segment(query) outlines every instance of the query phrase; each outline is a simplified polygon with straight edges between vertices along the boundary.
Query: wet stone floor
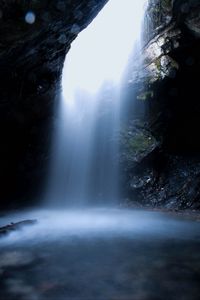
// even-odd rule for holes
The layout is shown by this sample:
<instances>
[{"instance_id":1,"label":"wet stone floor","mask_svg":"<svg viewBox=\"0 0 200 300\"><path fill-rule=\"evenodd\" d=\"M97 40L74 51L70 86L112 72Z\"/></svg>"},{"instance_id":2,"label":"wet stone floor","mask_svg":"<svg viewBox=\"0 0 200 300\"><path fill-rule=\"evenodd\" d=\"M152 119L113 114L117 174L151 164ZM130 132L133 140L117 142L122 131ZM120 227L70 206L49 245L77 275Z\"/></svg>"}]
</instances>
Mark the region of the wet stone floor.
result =
<instances>
[{"instance_id":1,"label":"wet stone floor","mask_svg":"<svg viewBox=\"0 0 200 300\"><path fill-rule=\"evenodd\" d=\"M156 213L138 212L124 212L122 217L119 211L108 213L90 212L85 218L81 219L81 214L74 213L73 217L62 215L59 219L60 223L52 216L49 220L46 213L45 222L10 234L0 239L0 300L111 300L200 300L200 222L182 220Z\"/></svg>"}]
</instances>

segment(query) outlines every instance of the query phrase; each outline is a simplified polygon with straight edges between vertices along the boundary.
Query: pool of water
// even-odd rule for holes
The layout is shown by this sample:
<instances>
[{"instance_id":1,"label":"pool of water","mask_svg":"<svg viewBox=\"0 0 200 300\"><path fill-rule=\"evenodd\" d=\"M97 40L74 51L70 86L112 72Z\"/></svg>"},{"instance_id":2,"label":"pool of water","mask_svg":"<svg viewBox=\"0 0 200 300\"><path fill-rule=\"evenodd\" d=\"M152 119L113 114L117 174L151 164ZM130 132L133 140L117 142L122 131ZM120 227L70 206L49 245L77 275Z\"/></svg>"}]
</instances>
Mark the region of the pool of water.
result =
<instances>
[{"instance_id":1,"label":"pool of water","mask_svg":"<svg viewBox=\"0 0 200 300\"><path fill-rule=\"evenodd\" d=\"M183 220L162 213L109 208L111 209L92 209L59 211L45 210L18 213L1 217L0 225L31 218L39 220L36 225L25 227L0 239L0 299L5 300L9 299L14 300L69 300L153 300L160 299L175 300L179 299L186 300L199 300L200 290L200 222Z\"/></svg>"}]
</instances>

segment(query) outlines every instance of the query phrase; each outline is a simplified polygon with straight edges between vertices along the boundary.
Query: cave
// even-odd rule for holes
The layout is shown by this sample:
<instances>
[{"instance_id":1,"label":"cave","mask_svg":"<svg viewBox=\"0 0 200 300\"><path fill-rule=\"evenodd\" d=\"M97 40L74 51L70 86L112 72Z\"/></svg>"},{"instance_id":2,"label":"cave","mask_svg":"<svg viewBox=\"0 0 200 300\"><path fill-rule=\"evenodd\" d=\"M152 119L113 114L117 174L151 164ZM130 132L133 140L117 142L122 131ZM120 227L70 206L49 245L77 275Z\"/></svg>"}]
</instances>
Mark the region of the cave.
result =
<instances>
[{"instance_id":1,"label":"cave","mask_svg":"<svg viewBox=\"0 0 200 300\"><path fill-rule=\"evenodd\" d=\"M92 300L114 299L131 300L157 300L171 299L198 300L200 291L199 285L200 207L200 101L200 0L42 0L0 0L0 135L1 139L0 156L0 300L43 300L47 299Z\"/></svg>"}]
</instances>

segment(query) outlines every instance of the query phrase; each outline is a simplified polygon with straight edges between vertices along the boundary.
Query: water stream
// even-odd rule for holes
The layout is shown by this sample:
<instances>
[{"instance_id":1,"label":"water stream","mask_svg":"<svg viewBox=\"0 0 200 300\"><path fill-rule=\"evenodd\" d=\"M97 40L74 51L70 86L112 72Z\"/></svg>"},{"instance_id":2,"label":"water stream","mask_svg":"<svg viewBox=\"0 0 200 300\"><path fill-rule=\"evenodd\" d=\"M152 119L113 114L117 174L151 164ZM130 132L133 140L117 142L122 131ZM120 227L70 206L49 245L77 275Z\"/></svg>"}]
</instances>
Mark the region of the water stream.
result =
<instances>
[{"instance_id":1,"label":"water stream","mask_svg":"<svg viewBox=\"0 0 200 300\"><path fill-rule=\"evenodd\" d=\"M122 0L110 0L96 18L77 38L73 43L71 49L66 58L62 78L63 94L58 113L58 124L54 142L54 153L50 181L48 185L48 197L53 205L89 206L108 205L117 204L119 196L119 190L118 177L119 173L118 162L118 135L120 124L120 115L123 110L123 102L120 96L120 81L126 68L129 57L132 53L134 47L140 40L141 26L144 13L144 6L145 0L126 0L126 6Z\"/></svg>"}]
</instances>

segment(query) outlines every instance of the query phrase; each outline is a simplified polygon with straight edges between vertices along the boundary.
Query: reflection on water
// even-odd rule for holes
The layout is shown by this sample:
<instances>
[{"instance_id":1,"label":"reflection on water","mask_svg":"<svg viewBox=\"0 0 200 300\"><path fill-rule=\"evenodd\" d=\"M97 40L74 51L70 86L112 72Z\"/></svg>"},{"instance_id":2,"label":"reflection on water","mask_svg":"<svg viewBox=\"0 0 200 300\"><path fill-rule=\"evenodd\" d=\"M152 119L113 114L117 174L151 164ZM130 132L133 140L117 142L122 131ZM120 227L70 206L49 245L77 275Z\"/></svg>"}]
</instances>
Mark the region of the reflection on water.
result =
<instances>
[{"instance_id":1,"label":"reflection on water","mask_svg":"<svg viewBox=\"0 0 200 300\"><path fill-rule=\"evenodd\" d=\"M45 211L37 211L9 216L1 219L2 224L17 220L37 217L38 224L8 235L0 240L1 251L0 258L0 299L44 300L48 299L57 300L80 299L140 300L172 299L195 300L199 299L200 289L199 285L200 275L200 226L199 222L184 221L170 217L164 214L148 212L112 209L93 209L89 210L61 212Z\"/></svg>"}]
</instances>

